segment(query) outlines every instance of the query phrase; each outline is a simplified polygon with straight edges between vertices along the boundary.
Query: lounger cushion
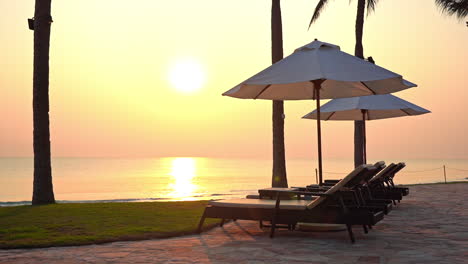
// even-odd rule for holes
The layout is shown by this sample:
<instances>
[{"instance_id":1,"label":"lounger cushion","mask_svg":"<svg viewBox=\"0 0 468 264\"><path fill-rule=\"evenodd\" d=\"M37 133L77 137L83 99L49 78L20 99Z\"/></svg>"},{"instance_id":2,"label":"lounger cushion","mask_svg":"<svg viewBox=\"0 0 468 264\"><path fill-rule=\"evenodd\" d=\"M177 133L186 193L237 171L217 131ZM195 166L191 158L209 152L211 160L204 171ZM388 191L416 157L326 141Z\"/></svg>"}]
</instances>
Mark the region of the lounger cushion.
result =
<instances>
[{"instance_id":1,"label":"lounger cushion","mask_svg":"<svg viewBox=\"0 0 468 264\"><path fill-rule=\"evenodd\" d=\"M262 199L253 199L239 198L237 199L229 199L213 201L208 202L210 205L220 207L230 207L255 208L274 209L276 204L276 200ZM297 210L302 210L306 209L306 207L310 202L310 200L280 200L280 209Z\"/></svg>"}]
</instances>

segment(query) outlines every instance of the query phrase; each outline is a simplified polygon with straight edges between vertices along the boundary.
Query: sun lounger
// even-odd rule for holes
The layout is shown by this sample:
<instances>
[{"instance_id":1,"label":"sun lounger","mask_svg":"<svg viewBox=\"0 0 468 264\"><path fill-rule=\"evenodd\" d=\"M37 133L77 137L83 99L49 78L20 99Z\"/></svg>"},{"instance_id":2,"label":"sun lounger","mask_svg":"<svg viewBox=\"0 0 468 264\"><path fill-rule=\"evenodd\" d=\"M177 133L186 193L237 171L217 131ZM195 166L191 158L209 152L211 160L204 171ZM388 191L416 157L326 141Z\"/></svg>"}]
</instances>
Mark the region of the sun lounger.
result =
<instances>
[{"instance_id":1,"label":"sun lounger","mask_svg":"<svg viewBox=\"0 0 468 264\"><path fill-rule=\"evenodd\" d=\"M396 205L396 201L402 200L402 197L409 194L409 189L407 188L397 187L391 184L390 181L393 183L393 178L397 172L398 172L406 166L403 162L396 164L393 163L388 166L373 178L369 182L368 186L370 186L371 195L377 198L392 199Z\"/></svg>"},{"instance_id":2,"label":"sun lounger","mask_svg":"<svg viewBox=\"0 0 468 264\"><path fill-rule=\"evenodd\" d=\"M361 178L356 178L352 181L347 184L348 186L351 185L353 186L360 183L369 181L372 178L379 172L383 169L385 168L385 162L383 161L378 161L380 162L376 162L373 166L378 170L370 170L366 173L368 174L363 174ZM325 180L323 184L322 185L314 184L306 186L309 188L321 187L328 188L334 185L341 180Z\"/></svg>"},{"instance_id":3,"label":"sun lounger","mask_svg":"<svg viewBox=\"0 0 468 264\"><path fill-rule=\"evenodd\" d=\"M385 214L387 214L391 211L392 207L392 200L386 199L382 199L374 198L363 191L369 187L366 186L367 182L383 169L385 168L385 163L381 161L374 164L366 173L362 173L359 177L355 177L353 180L349 181L346 185L347 188L354 197L353 198L356 202L356 206L366 208L375 211L384 211ZM326 186L314 185L310 185L305 188L299 189L315 192L326 191L334 185Z\"/></svg>"},{"instance_id":4,"label":"sun lounger","mask_svg":"<svg viewBox=\"0 0 468 264\"><path fill-rule=\"evenodd\" d=\"M362 190L363 184L367 183L368 180L372 178L385 167L385 162L381 161L376 163L366 171L356 176L345 184L346 191L342 191L344 202L354 202L354 206L356 206L378 212L378 211L382 211L387 215L392 209L392 200L386 199L381 199L373 198L369 195L363 195ZM327 185L310 185L306 187L278 188L267 188L258 190L260 196L247 196L247 198L265 198L274 199L274 190L292 190L299 191L320 192L324 192L331 188L334 184ZM290 197L282 195L281 199L291 199L291 195ZM262 226L261 222L260 226ZM367 232L366 227L365 230Z\"/></svg>"},{"instance_id":5,"label":"sun lounger","mask_svg":"<svg viewBox=\"0 0 468 264\"><path fill-rule=\"evenodd\" d=\"M401 191L403 196L405 196L409 194L409 188L403 187L395 186L393 179L397 173L407 166L406 165L404 162L399 162L401 163L397 164L398 166L394 171L385 178L385 182L389 188L396 189Z\"/></svg>"},{"instance_id":6,"label":"sun lounger","mask_svg":"<svg viewBox=\"0 0 468 264\"><path fill-rule=\"evenodd\" d=\"M311 223L345 224L350 238L353 243L355 241L352 229L352 225L373 225L383 219L384 212L374 212L364 208L360 208L352 205L346 204L342 196L342 190L346 184L355 177L368 170L370 165L361 165L354 170L347 176L331 188L325 192L284 191L278 190L276 196L276 200L264 199L230 199L226 200L212 201L207 205L201 218L198 228L198 232L200 232L204 222L205 218L220 218L224 223L224 219L237 219L263 221L271 221L271 226L270 237L274 236L276 226L280 224L295 226L298 222ZM313 196L313 200L296 199L298 200L281 200L280 195L288 193L300 196Z\"/></svg>"}]
</instances>

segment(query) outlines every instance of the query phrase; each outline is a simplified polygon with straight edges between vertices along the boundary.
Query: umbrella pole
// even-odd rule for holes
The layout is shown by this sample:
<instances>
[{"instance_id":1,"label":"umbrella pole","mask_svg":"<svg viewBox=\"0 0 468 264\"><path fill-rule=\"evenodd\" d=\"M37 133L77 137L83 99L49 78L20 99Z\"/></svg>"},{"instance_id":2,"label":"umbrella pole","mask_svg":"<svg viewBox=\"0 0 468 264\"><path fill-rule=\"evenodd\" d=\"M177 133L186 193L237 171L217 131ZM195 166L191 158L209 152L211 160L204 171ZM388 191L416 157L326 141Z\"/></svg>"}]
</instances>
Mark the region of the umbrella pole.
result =
<instances>
[{"instance_id":1,"label":"umbrella pole","mask_svg":"<svg viewBox=\"0 0 468 264\"><path fill-rule=\"evenodd\" d=\"M367 164L367 155L366 138L366 123L365 125L366 119L366 111L368 110L362 110L363 120L363 127L362 125L363 131L363 160L364 164Z\"/></svg>"},{"instance_id":2,"label":"umbrella pole","mask_svg":"<svg viewBox=\"0 0 468 264\"><path fill-rule=\"evenodd\" d=\"M321 135L321 127L320 106L320 95L321 83L325 80L314 80L313 83L314 83L315 97L316 102L317 118L317 127L318 147L318 161L319 181L319 185L323 184L322 169L322 156Z\"/></svg>"}]
</instances>

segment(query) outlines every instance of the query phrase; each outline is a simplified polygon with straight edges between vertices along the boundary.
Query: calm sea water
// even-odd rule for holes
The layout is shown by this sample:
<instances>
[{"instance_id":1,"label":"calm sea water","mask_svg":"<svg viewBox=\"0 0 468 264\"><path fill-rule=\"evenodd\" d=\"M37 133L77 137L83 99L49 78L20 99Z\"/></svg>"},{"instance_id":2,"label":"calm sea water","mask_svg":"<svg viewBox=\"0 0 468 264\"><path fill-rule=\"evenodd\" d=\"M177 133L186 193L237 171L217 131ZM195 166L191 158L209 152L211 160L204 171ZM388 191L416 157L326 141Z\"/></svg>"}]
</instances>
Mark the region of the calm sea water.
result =
<instances>
[{"instance_id":1,"label":"calm sea water","mask_svg":"<svg viewBox=\"0 0 468 264\"><path fill-rule=\"evenodd\" d=\"M242 197L248 194L255 194L259 188L269 187L271 183L271 160L231 159L191 158L124 159L66 158L54 158L53 163L53 181L56 200L64 202L123 201L182 200L212 199L230 197ZM0 158L0 206L17 205L30 203L32 191L33 162L31 158ZM405 160L408 166L395 177L396 183L405 184L440 182L444 181L443 165L446 165L447 181L463 181L468 177L468 160ZM289 186L303 186L316 182L315 170L316 160L287 160ZM338 159L324 159L324 179L331 179L341 178L353 168L352 160ZM394 160L387 160L387 164L391 162L398 162Z\"/></svg>"}]
</instances>

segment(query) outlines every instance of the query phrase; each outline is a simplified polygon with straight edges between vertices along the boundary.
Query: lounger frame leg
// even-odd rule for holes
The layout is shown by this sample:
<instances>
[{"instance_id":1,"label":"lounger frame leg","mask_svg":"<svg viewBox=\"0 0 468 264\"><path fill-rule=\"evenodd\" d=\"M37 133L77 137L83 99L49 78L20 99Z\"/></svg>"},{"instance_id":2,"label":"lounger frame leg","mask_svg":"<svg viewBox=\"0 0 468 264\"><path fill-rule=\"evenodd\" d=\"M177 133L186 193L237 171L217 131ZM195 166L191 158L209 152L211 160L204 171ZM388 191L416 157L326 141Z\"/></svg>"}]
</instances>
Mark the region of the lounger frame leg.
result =
<instances>
[{"instance_id":1,"label":"lounger frame leg","mask_svg":"<svg viewBox=\"0 0 468 264\"><path fill-rule=\"evenodd\" d=\"M270 238L273 238L274 236L275 229L276 225L276 219L279 211L280 203L280 193L278 192L276 196L275 210L272 217L271 224Z\"/></svg>"},{"instance_id":2,"label":"lounger frame leg","mask_svg":"<svg viewBox=\"0 0 468 264\"><path fill-rule=\"evenodd\" d=\"M273 238L274 236L276 224L276 216L274 216L271 222L270 238Z\"/></svg>"},{"instance_id":3,"label":"lounger frame leg","mask_svg":"<svg viewBox=\"0 0 468 264\"><path fill-rule=\"evenodd\" d=\"M353 243L355 243L355 240L354 235L352 229L352 225L350 224L346 224L348 233L351 241Z\"/></svg>"},{"instance_id":4,"label":"lounger frame leg","mask_svg":"<svg viewBox=\"0 0 468 264\"><path fill-rule=\"evenodd\" d=\"M205 210L201 218L197 229L197 233L200 234L202 232L202 228L206 217L205 216L205 212L206 212Z\"/></svg>"},{"instance_id":5,"label":"lounger frame leg","mask_svg":"<svg viewBox=\"0 0 468 264\"><path fill-rule=\"evenodd\" d=\"M363 225L363 229L365 234L369 233L368 232L367 226L365 225Z\"/></svg>"},{"instance_id":6,"label":"lounger frame leg","mask_svg":"<svg viewBox=\"0 0 468 264\"><path fill-rule=\"evenodd\" d=\"M225 220L223 217L220 222L220 227L224 227L223 226L225 222Z\"/></svg>"}]
</instances>

